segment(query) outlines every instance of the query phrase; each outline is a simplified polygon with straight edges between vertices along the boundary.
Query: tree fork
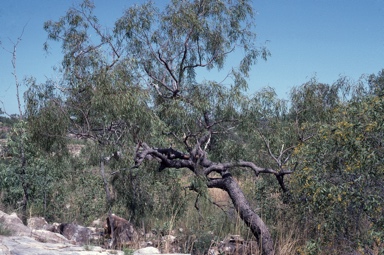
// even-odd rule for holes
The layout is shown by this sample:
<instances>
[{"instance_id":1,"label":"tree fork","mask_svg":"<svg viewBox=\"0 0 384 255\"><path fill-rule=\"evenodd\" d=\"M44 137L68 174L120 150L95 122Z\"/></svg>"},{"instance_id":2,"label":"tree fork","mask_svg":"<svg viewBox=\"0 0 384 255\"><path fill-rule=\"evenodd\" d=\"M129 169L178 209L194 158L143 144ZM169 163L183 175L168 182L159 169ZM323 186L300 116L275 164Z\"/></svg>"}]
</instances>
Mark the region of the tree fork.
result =
<instances>
[{"instance_id":1,"label":"tree fork","mask_svg":"<svg viewBox=\"0 0 384 255\"><path fill-rule=\"evenodd\" d=\"M205 157L205 153L202 154L202 157L197 160L193 158L199 154L193 151L188 155L170 148L168 149L150 148L146 143L141 143L137 151L135 159L135 168L139 166L146 159L150 160L155 159L159 161L161 170L167 168L187 168L194 172L197 175L202 174L208 178L206 184L208 188L218 188L227 192L230 197L235 208L240 217L251 230L258 242L263 255L273 255L275 252L272 238L267 226L259 216L252 209L237 182L227 170L229 168L237 166L238 167L247 167L253 169L256 174L261 173L266 173L273 174L279 177L291 173L290 171L278 172L272 169L261 168L256 166L251 162L242 161L233 163L216 163L212 162ZM208 175L212 172L216 172L220 174L222 178L209 178ZM205 168L202 172L195 169L199 166ZM283 191L284 189L284 185L282 185Z\"/></svg>"}]
</instances>

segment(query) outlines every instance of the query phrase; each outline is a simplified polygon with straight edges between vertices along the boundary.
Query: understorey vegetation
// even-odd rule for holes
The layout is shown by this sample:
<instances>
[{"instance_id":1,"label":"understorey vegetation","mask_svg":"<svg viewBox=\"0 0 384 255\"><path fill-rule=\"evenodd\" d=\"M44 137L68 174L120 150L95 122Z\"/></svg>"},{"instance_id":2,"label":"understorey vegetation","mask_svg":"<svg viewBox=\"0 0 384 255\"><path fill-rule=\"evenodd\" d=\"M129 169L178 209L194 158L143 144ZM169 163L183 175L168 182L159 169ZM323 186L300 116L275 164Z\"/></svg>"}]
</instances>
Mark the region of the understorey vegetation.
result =
<instances>
[{"instance_id":1,"label":"understorey vegetation","mask_svg":"<svg viewBox=\"0 0 384 255\"><path fill-rule=\"evenodd\" d=\"M128 8L111 29L102 28L93 12L95 7L91 1L85 0L79 6L73 7L56 20L49 20L43 25L48 37L45 47L48 51L50 43L60 43L63 54L60 82L49 80L40 85L32 78L23 80L28 89L24 96L25 107L18 118L1 122L5 141L1 148L0 169L0 209L17 212L24 219L28 216L44 216L48 221L89 223L97 218L110 218L112 213L127 219L143 232L154 232L165 235L179 229L186 236L183 253L205 254L213 243L230 234L237 234L248 240L256 241L258 254L341 254L356 252L363 254L382 254L384 250L384 145L384 71L366 76L354 83L344 76L332 84L321 83L315 77L291 90L289 99L279 99L273 88L264 88L253 94L248 93L247 77L256 61L269 58L268 50L257 45L252 6L249 1L172 1L162 9L150 2ZM236 65L232 60L234 54L243 56ZM211 73L211 79L202 78L201 71ZM216 81L215 76L226 77Z\"/></svg>"}]
</instances>

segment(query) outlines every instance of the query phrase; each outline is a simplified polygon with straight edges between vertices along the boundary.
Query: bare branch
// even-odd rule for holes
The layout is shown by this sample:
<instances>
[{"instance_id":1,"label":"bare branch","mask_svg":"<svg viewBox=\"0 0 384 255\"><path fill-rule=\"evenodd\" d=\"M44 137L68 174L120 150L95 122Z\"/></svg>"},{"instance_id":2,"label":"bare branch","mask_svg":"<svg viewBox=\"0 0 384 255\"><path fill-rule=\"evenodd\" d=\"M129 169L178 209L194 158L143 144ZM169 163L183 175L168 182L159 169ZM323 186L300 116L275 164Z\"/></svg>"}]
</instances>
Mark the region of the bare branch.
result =
<instances>
[{"instance_id":1,"label":"bare branch","mask_svg":"<svg viewBox=\"0 0 384 255\"><path fill-rule=\"evenodd\" d=\"M135 166L141 165L144 160L149 157L155 158L161 162L161 170L165 168L188 168L193 170L193 162L188 160L189 159L189 155L175 150L171 148L163 149L158 149L149 147L146 143L142 143L141 146L142 150L138 150L135 159Z\"/></svg>"},{"instance_id":2,"label":"bare branch","mask_svg":"<svg viewBox=\"0 0 384 255\"><path fill-rule=\"evenodd\" d=\"M10 52L12 55L12 64L13 70L12 74L13 74L15 80L16 90L16 95L18 104L19 114L19 119L21 120L23 119L23 115L21 107L20 96L19 92L20 84L18 80L17 72L16 67L17 55L16 57L17 48L22 39L24 33L26 25L29 23L25 24L19 37L18 37L16 42L13 42L9 39L12 43L13 45L13 50L11 51L7 51Z\"/></svg>"},{"instance_id":3,"label":"bare branch","mask_svg":"<svg viewBox=\"0 0 384 255\"><path fill-rule=\"evenodd\" d=\"M283 191L288 191L284 184L283 179L285 175L293 173L293 171L281 169L279 171L274 169L260 167L249 161L244 161L220 163L214 162L207 159L205 150L201 149L200 145L209 141L210 137L209 134L199 138L194 148L189 155L176 150L171 147L163 149L150 147L145 143L140 144L135 159L135 167L139 167L145 159L155 159L160 162L159 171L168 168L177 168L175 169L185 168L189 169L199 175L209 176L209 173L216 172L223 176L232 168L247 168L253 170L253 171L257 177L260 173L267 174L271 174L275 175ZM202 167L202 171L197 169Z\"/></svg>"},{"instance_id":4,"label":"bare branch","mask_svg":"<svg viewBox=\"0 0 384 255\"><path fill-rule=\"evenodd\" d=\"M185 70L184 67L184 63L186 59L188 51L188 43L191 35L193 31L193 27L190 32L188 34L185 40L184 45L184 50L182 59L180 63L179 72L179 82L181 82L182 78L183 75Z\"/></svg>"},{"instance_id":5,"label":"bare branch","mask_svg":"<svg viewBox=\"0 0 384 255\"><path fill-rule=\"evenodd\" d=\"M274 154L272 153L269 142L262 133L258 130L256 131L258 131L260 135L263 140L266 147L270 156L274 159L279 167L281 167L282 164L281 163L280 159L276 158Z\"/></svg>"},{"instance_id":6,"label":"bare branch","mask_svg":"<svg viewBox=\"0 0 384 255\"><path fill-rule=\"evenodd\" d=\"M166 69L171 76L174 82L173 88L173 92L176 93L178 92L179 88L179 82L177 78L175 76L172 69L171 68L168 63L168 62L163 59L161 55L160 51L158 51L158 57L159 59L166 68Z\"/></svg>"}]
</instances>

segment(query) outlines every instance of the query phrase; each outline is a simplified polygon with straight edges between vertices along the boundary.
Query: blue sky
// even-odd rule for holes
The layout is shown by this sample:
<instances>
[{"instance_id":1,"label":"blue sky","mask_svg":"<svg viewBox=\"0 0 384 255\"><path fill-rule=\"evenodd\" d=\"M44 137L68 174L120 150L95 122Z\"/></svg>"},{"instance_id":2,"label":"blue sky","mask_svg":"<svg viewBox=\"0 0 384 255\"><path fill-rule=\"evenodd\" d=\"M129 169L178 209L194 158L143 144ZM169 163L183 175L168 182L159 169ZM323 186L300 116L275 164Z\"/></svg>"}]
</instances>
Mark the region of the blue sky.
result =
<instances>
[{"instance_id":1,"label":"blue sky","mask_svg":"<svg viewBox=\"0 0 384 255\"><path fill-rule=\"evenodd\" d=\"M258 36L258 44L267 46L272 55L266 62L260 60L257 65L253 67L249 82L250 94L267 86L275 88L281 98L286 98L291 88L303 84L316 75L318 82L333 83L341 76L346 76L356 81L364 74L378 73L384 66L384 0L254 0L254 8L257 13L256 18L256 32ZM25 26L25 30L17 50L17 74L20 81L25 77L34 76L40 84L48 78L59 79L52 68L59 65L62 58L61 51L58 44L52 43L51 54L47 55L43 50L43 44L47 37L42 24L48 20L55 20L64 15L68 7L81 2L77 0L14 0L10 1L2 0L0 4L0 40L5 48L11 51L12 47L10 40L16 41ZM0 100L4 103L0 107L9 114L18 113L14 79L12 75L11 55L0 48ZM112 27L115 20L122 15L124 9L141 1L135 0L95 0L96 14L104 26ZM229 59L228 63L234 62Z\"/></svg>"}]
</instances>

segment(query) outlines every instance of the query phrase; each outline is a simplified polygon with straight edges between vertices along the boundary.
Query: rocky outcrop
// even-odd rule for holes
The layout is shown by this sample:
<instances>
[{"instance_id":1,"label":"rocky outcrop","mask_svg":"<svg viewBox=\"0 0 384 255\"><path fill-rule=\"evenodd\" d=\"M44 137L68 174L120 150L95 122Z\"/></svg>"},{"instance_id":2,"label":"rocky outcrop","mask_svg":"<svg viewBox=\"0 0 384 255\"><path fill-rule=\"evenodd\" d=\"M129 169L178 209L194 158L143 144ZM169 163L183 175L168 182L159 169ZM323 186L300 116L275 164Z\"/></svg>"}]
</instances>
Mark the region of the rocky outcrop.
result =
<instances>
[{"instance_id":1,"label":"rocky outcrop","mask_svg":"<svg viewBox=\"0 0 384 255\"><path fill-rule=\"evenodd\" d=\"M59 225L59 233L74 243L81 245L90 244L90 240L92 239L92 231L89 229L85 227L76 224L70 223L64 223Z\"/></svg>"},{"instance_id":2,"label":"rocky outcrop","mask_svg":"<svg viewBox=\"0 0 384 255\"><path fill-rule=\"evenodd\" d=\"M23 225L22 221L14 214L8 215L0 210L0 255L50 255L54 254L61 255L108 255L112 254L123 255L124 251L107 249L97 246L90 245L89 241L92 235L100 236L100 228L95 227L91 228L83 227L72 223L66 224L48 224L44 218L32 218L28 220L28 226ZM124 219L114 215L114 234L119 244L126 244L133 241L137 241L137 234L132 224ZM157 255L162 253L156 247L147 247L134 251L135 255L145 254L148 255L152 254ZM167 235L162 238L161 242L171 243L175 242L176 236ZM100 221L94 226L101 226ZM188 255L174 253L171 255ZM170 248L165 252L172 252ZM108 228L106 228L106 234L108 234Z\"/></svg>"},{"instance_id":3,"label":"rocky outcrop","mask_svg":"<svg viewBox=\"0 0 384 255\"><path fill-rule=\"evenodd\" d=\"M144 255L153 254L160 254L160 252L157 248L151 247L147 247L139 249L134 252L134 255L139 255L146 254Z\"/></svg>"},{"instance_id":4,"label":"rocky outcrop","mask_svg":"<svg viewBox=\"0 0 384 255\"><path fill-rule=\"evenodd\" d=\"M0 223L5 227L14 235L27 235L31 234L31 229L24 225L23 224L21 220L19 219L15 213L13 213L10 215L7 214L1 211L0 212Z\"/></svg>"},{"instance_id":5,"label":"rocky outcrop","mask_svg":"<svg viewBox=\"0 0 384 255\"><path fill-rule=\"evenodd\" d=\"M50 225L48 223L45 219L44 217L32 217L27 220L27 226L32 229L38 230L42 229L47 230L47 227L48 229Z\"/></svg>"},{"instance_id":6,"label":"rocky outcrop","mask_svg":"<svg viewBox=\"0 0 384 255\"><path fill-rule=\"evenodd\" d=\"M108 216L106 220L107 222L107 226L105 230L105 234L107 238L110 237L113 241L112 240L111 248L117 248L119 249L123 247L131 245L134 242L138 240L138 235L134 227L130 222L125 219L115 215L116 214L112 214L109 218Z\"/></svg>"},{"instance_id":7,"label":"rocky outcrop","mask_svg":"<svg viewBox=\"0 0 384 255\"><path fill-rule=\"evenodd\" d=\"M69 240L61 234L52 232L41 228L45 227L49 228L51 226L45 224L40 218L39 222L44 224L38 224L32 223L29 225L38 228L35 229L25 226L15 213L10 215L0 211L0 221L3 231L0 235L0 255L17 255L21 254L26 255L48 255L52 254L65 255L100 255L117 254L124 255L122 251L109 250L94 246L88 245L75 245L73 240ZM7 234L7 236L1 235L2 234Z\"/></svg>"},{"instance_id":8,"label":"rocky outcrop","mask_svg":"<svg viewBox=\"0 0 384 255\"><path fill-rule=\"evenodd\" d=\"M41 242L32 237L26 236L9 236L11 237L0 236L0 255L17 255L21 254L26 255L50 255L54 254L61 255L105 255L116 254L121 255L125 254L122 251L108 250L103 249L99 247L87 246L78 246L68 243L61 243Z\"/></svg>"}]
</instances>

